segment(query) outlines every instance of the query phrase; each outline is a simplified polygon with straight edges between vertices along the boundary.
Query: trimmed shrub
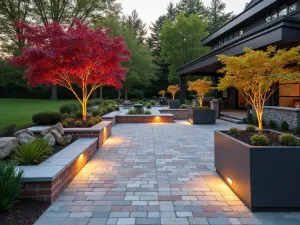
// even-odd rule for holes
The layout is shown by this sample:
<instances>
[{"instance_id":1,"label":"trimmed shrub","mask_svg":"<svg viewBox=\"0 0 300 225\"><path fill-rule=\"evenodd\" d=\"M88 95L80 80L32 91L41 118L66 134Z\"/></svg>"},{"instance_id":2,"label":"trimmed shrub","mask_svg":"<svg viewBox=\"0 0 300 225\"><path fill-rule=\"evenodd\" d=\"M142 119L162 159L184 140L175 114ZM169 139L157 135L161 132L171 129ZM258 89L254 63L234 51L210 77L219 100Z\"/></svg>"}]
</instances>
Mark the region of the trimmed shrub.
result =
<instances>
[{"instance_id":1,"label":"trimmed shrub","mask_svg":"<svg viewBox=\"0 0 300 225\"><path fill-rule=\"evenodd\" d=\"M74 123L75 127L81 127L83 125L81 121L77 121Z\"/></svg>"},{"instance_id":2,"label":"trimmed shrub","mask_svg":"<svg viewBox=\"0 0 300 225\"><path fill-rule=\"evenodd\" d=\"M13 137L15 132L17 131L17 125L15 124L9 124L5 126L4 126L2 130L0 132L0 138L1 136L4 137Z\"/></svg>"},{"instance_id":3,"label":"trimmed shrub","mask_svg":"<svg viewBox=\"0 0 300 225\"><path fill-rule=\"evenodd\" d=\"M156 101L154 100L152 100L151 103L152 106L156 105Z\"/></svg>"},{"instance_id":4,"label":"trimmed shrub","mask_svg":"<svg viewBox=\"0 0 300 225\"><path fill-rule=\"evenodd\" d=\"M256 131L256 127L252 125L248 125L246 128L246 131L251 132L255 132Z\"/></svg>"},{"instance_id":5,"label":"trimmed shrub","mask_svg":"<svg viewBox=\"0 0 300 225\"><path fill-rule=\"evenodd\" d=\"M287 122L285 121L284 120L281 124L281 130L288 131L289 130L289 126Z\"/></svg>"},{"instance_id":6,"label":"trimmed shrub","mask_svg":"<svg viewBox=\"0 0 300 225\"><path fill-rule=\"evenodd\" d=\"M299 139L295 136L292 134L284 134L280 136L279 139L280 143L285 146L298 146L299 144Z\"/></svg>"},{"instance_id":7,"label":"trimmed shrub","mask_svg":"<svg viewBox=\"0 0 300 225\"><path fill-rule=\"evenodd\" d=\"M267 146L269 144L269 140L268 139L265 135L260 134L256 134L254 135L250 138L251 145L252 144L254 146Z\"/></svg>"},{"instance_id":8,"label":"trimmed shrub","mask_svg":"<svg viewBox=\"0 0 300 225\"><path fill-rule=\"evenodd\" d=\"M72 104L65 104L61 106L59 110L61 114L62 112L62 114L65 113L72 114L79 110L80 109L80 105L75 103L70 103Z\"/></svg>"},{"instance_id":9,"label":"trimmed shrub","mask_svg":"<svg viewBox=\"0 0 300 225\"><path fill-rule=\"evenodd\" d=\"M52 153L52 149L45 140L41 139L37 139L33 141L28 143L22 144L19 146L17 148L14 152L12 156L15 161L20 165L35 165L41 162L48 156Z\"/></svg>"},{"instance_id":10,"label":"trimmed shrub","mask_svg":"<svg viewBox=\"0 0 300 225\"><path fill-rule=\"evenodd\" d=\"M143 113L146 115L151 115L151 111L148 111L148 110Z\"/></svg>"},{"instance_id":11,"label":"trimmed shrub","mask_svg":"<svg viewBox=\"0 0 300 225\"><path fill-rule=\"evenodd\" d=\"M272 120L269 120L268 125L268 127L272 128L276 128L277 126L276 121Z\"/></svg>"},{"instance_id":12,"label":"trimmed shrub","mask_svg":"<svg viewBox=\"0 0 300 225\"><path fill-rule=\"evenodd\" d=\"M109 112L113 112L115 110L115 106L111 105L110 105L106 107L108 113Z\"/></svg>"},{"instance_id":13,"label":"trimmed shrub","mask_svg":"<svg viewBox=\"0 0 300 225\"><path fill-rule=\"evenodd\" d=\"M300 134L300 126L298 126L294 128L294 131L296 134Z\"/></svg>"},{"instance_id":14,"label":"trimmed shrub","mask_svg":"<svg viewBox=\"0 0 300 225\"><path fill-rule=\"evenodd\" d=\"M119 111L120 110L119 106L115 106L115 111Z\"/></svg>"},{"instance_id":15,"label":"trimmed shrub","mask_svg":"<svg viewBox=\"0 0 300 225\"><path fill-rule=\"evenodd\" d=\"M206 106L204 107L202 108L204 109L210 109L210 107Z\"/></svg>"},{"instance_id":16,"label":"trimmed shrub","mask_svg":"<svg viewBox=\"0 0 300 225\"><path fill-rule=\"evenodd\" d=\"M68 127L68 123L66 122L62 122L62 126L64 127Z\"/></svg>"},{"instance_id":17,"label":"trimmed shrub","mask_svg":"<svg viewBox=\"0 0 300 225\"><path fill-rule=\"evenodd\" d=\"M48 112L43 112L37 113L32 116L32 122L38 125L48 125L55 124L61 121L62 119L62 115L58 112L46 111Z\"/></svg>"},{"instance_id":18,"label":"trimmed shrub","mask_svg":"<svg viewBox=\"0 0 300 225\"><path fill-rule=\"evenodd\" d=\"M0 162L0 212L10 210L15 200L19 197L21 190L22 184L21 180L23 175L23 171L19 170L16 170L16 169L15 165L8 163Z\"/></svg>"},{"instance_id":19,"label":"trimmed shrub","mask_svg":"<svg viewBox=\"0 0 300 225\"><path fill-rule=\"evenodd\" d=\"M89 119L87 123L87 126L91 126L90 127L95 125L95 123L94 119Z\"/></svg>"},{"instance_id":20,"label":"trimmed shrub","mask_svg":"<svg viewBox=\"0 0 300 225\"><path fill-rule=\"evenodd\" d=\"M239 128L230 128L228 132L230 134L234 134L241 131Z\"/></svg>"},{"instance_id":21,"label":"trimmed shrub","mask_svg":"<svg viewBox=\"0 0 300 225\"><path fill-rule=\"evenodd\" d=\"M148 103L146 106L147 109L151 109L152 105Z\"/></svg>"},{"instance_id":22,"label":"trimmed shrub","mask_svg":"<svg viewBox=\"0 0 300 225\"><path fill-rule=\"evenodd\" d=\"M92 99L87 102L87 107L91 107L96 106L102 104L103 104L103 100L99 99Z\"/></svg>"},{"instance_id":23,"label":"trimmed shrub","mask_svg":"<svg viewBox=\"0 0 300 225\"><path fill-rule=\"evenodd\" d=\"M62 118L63 120L70 117L70 114L66 113L65 112L62 116Z\"/></svg>"},{"instance_id":24,"label":"trimmed shrub","mask_svg":"<svg viewBox=\"0 0 300 225\"><path fill-rule=\"evenodd\" d=\"M130 109L128 112L129 115L133 115L137 114L137 111L133 109Z\"/></svg>"},{"instance_id":25,"label":"trimmed shrub","mask_svg":"<svg viewBox=\"0 0 300 225\"><path fill-rule=\"evenodd\" d=\"M99 109L92 111L92 115L93 117L100 116L103 114L103 111Z\"/></svg>"},{"instance_id":26,"label":"trimmed shrub","mask_svg":"<svg viewBox=\"0 0 300 225\"><path fill-rule=\"evenodd\" d=\"M183 104L179 107L182 109L187 109L187 105L185 104Z\"/></svg>"}]
</instances>

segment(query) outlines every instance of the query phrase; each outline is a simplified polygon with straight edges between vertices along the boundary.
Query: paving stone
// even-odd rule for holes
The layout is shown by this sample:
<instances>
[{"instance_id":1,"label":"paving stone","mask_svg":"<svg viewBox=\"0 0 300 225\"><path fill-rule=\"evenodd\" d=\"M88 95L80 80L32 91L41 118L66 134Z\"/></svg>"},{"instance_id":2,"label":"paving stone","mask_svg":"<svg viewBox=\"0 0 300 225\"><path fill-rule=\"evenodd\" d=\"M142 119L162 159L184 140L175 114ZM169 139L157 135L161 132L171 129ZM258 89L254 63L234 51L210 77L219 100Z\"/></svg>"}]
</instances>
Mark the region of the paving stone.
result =
<instances>
[{"instance_id":1,"label":"paving stone","mask_svg":"<svg viewBox=\"0 0 300 225\"><path fill-rule=\"evenodd\" d=\"M189 223L187 218L161 218L161 224L164 225L189 225Z\"/></svg>"},{"instance_id":2,"label":"paving stone","mask_svg":"<svg viewBox=\"0 0 300 225\"><path fill-rule=\"evenodd\" d=\"M161 223L160 218L137 218L136 221L136 225L159 225Z\"/></svg>"},{"instance_id":3,"label":"paving stone","mask_svg":"<svg viewBox=\"0 0 300 225\"><path fill-rule=\"evenodd\" d=\"M103 225L101 224L105 225L107 221L107 218L91 218L88 224L89 225Z\"/></svg>"},{"instance_id":4,"label":"paving stone","mask_svg":"<svg viewBox=\"0 0 300 225\"><path fill-rule=\"evenodd\" d=\"M191 217L189 218L188 218L190 225L207 225L209 224L207 218L201 218Z\"/></svg>"},{"instance_id":5,"label":"paving stone","mask_svg":"<svg viewBox=\"0 0 300 225\"><path fill-rule=\"evenodd\" d=\"M135 223L135 218L119 218L117 221L117 225L134 225Z\"/></svg>"},{"instance_id":6,"label":"paving stone","mask_svg":"<svg viewBox=\"0 0 300 225\"><path fill-rule=\"evenodd\" d=\"M71 213L70 213L69 217L86 218L90 218L92 216L92 212L73 212Z\"/></svg>"},{"instance_id":7,"label":"paving stone","mask_svg":"<svg viewBox=\"0 0 300 225\"><path fill-rule=\"evenodd\" d=\"M87 225L90 219L91 218L67 218L63 221L62 225Z\"/></svg>"}]
</instances>

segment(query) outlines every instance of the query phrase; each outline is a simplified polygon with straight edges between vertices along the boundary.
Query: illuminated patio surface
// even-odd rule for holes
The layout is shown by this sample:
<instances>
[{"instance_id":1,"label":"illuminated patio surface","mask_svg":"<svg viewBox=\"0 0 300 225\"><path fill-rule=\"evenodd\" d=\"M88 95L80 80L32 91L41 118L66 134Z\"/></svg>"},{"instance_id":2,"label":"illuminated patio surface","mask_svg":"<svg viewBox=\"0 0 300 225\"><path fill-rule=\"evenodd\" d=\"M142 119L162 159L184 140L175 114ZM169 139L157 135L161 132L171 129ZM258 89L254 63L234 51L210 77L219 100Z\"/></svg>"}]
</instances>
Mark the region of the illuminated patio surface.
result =
<instances>
[{"instance_id":1,"label":"illuminated patio surface","mask_svg":"<svg viewBox=\"0 0 300 225\"><path fill-rule=\"evenodd\" d=\"M37 222L36 225L116 225L154 225L158 224L167 225L237 225L241 224L254 225L258 224L269 225L300 225L300 213L251 213L216 174L214 166L213 137L213 130L223 130L232 127L241 127L245 125L237 125L218 120L216 125L192 125L185 121L178 121L172 124L118 124L113 127L112 135L90 161L82 170L63 193L42 216Z\"/></svg>"}]
</instances>

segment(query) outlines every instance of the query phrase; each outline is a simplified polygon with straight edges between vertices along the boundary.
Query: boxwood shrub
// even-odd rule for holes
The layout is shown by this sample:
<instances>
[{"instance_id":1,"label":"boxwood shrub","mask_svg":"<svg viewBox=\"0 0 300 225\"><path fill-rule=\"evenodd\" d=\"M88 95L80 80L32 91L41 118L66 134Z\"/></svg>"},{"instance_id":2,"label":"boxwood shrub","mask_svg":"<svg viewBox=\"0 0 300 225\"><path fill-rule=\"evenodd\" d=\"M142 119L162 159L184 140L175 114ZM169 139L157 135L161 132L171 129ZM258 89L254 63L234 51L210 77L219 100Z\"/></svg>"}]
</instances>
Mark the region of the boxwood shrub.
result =
<instances>
[{"instance_id":1,"label":"boxwood shrub","mask_svg":"<svg viewBox=\"0 0 300 225\"><path fill-rule=\"evenodd\" d=\"M62 116L59 112L47 111L46 112L42 112L34 114L32 117L33 124L34 123L38 125L50 125L55 124L61 121L62 120Z\"/></svg>"}]
</instances>

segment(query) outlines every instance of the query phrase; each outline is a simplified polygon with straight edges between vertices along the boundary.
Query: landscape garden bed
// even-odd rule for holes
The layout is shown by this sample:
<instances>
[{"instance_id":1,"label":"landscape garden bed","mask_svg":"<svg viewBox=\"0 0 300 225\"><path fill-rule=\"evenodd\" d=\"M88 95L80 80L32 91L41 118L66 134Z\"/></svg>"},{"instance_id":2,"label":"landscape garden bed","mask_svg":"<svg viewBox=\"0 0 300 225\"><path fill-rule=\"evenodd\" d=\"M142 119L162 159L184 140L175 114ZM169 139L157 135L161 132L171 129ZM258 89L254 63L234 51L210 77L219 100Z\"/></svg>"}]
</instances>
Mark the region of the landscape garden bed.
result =
<instances>
[{"instance_id":1,"label":"landscape garden bed","mask_svg":"<svg viewBox=\"0 0 300 225\"><path fill-rule=\"evenodd\" d=\"M297 178L300 168L300 146L283 146L277 141L280 134L274 131L267 130L263 133L269 140L269 146L254 146L250 145L249 138L255 132L241 131L229 135L227 131L215 131L215 166L218 173L228 185L249 208L253 211L277 211L281 210L296 211L300 210L300 194L299 196L300 182Z\"/></svg>"}]
</instances>

